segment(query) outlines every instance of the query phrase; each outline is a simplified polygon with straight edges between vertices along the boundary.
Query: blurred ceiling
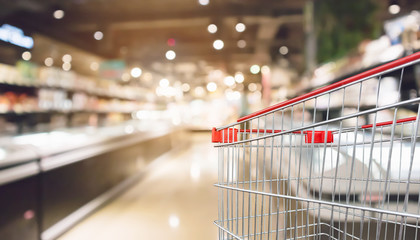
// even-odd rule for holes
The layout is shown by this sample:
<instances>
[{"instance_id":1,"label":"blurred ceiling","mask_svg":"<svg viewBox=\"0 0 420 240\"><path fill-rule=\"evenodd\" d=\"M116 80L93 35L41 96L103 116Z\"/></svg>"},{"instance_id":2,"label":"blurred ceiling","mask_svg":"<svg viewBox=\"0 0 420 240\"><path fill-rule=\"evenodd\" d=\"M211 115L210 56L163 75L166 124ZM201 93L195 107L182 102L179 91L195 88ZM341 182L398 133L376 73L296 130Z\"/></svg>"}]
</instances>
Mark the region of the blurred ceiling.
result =
<instances>
[{"instance_id":1,"label":"blurred ceiling","mask_svg":"<svg viewBox=\"0 0 420 240\"><path fill-rule=\"evenodd\" d=\"M94 53L105 58L123 58L130 64L139 64L147 68L159 68L154 71L171 69L175 71L195 72L195 74L205 74L205 69L218 68L232 74L236 71L248 69L251 64L268 64L279 55L278 48L284 45L289 49L288 57L294 66L303 66L302 52L304 48L303 25L303 14L304 0L287 1L283 0L211 0L208 5L203 6L196 0L126 0L122 1L100 0L75 0L63 1L41 0L23 0L7 1L1 0L0 19L31 31L43 34ZM224 49L215 51L212 43L217 39L224 40ZM63 9L65 13L64 19L55 19L52 15L55 9ZM171 62L164 57L167 50L174 50L177 58ZM240 33L235 30L235 25L242 21L246 26L246 30ZM214 34L207 32L207 26L212 23L217 25L218 31ZM104 32L104 38L100 41L94 40L93 35L97 31ZM244 48L238 47L238 40L245 40L246 44ZM175 46L169 46L167 41L171 38L175 40Z\"/></svg>"},{"instance_id":2,"label":"blurred ceiling","mask_svg":"<svg viewBox=\"0 0 420 240\"><path fill-rule=\"evenodd\" d=\"M287 60L290 66L301 72L304 70L304 43L305 36L303 24L304 20L303 11L307 0L210 0L208 5L201 5L198 0L46 0L0 0L0 20L23 28L27 31L42 34L93 53L106 59L125 59L129 66L137 65L155 72L177 75L187 81L203 78L213 69L220 69L231 75L238 71L249 73L248 68L253 64L268 64L280 58L279 47L288 46ZM389 0L376 0L381 6L380 21L390 17L387 8ZM212 43L217 39L224 40L224 49L215 51ZM176 59L172 61L165 59L165 53L169 50L176 51ZM62 19L54 19L53 12L58 9L63 9L65 14ZM246 30L240 33L235 30L235 25L240 22L246 24ZM99 42L92 37L96 31L103 31L104 37ZM208 24L216 24L219 30L213 34L207 31ZM419 0L402 0L401 4L409 6ZM242 48L238 47L238 40L244 40L247 45ZM167 39L175 39L175 46L169 46Z\"/></svg>"}]
</instances>

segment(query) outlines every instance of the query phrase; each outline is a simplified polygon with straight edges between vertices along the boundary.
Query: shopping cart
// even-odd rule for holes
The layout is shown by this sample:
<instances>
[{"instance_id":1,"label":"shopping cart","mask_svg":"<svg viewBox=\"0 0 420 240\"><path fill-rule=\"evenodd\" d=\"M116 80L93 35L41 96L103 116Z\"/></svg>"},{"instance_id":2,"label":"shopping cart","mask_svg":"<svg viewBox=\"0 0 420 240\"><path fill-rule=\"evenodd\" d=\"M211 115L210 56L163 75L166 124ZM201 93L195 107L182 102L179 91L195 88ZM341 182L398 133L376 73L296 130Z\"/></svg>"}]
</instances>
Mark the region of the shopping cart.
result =
<instances>
[{"instance_id":1,"label":"shopping cart","mask_svg":"<svg viewBox=\"0 0 420 240\"><path fill-rule=\"evenodd\" d=\"M416 53L306 94L281 103L239 119L236 123L212 130L212 140L218 150L218 201L218 219L215 223L219 229L219 239L420 239L420 203L419 199L420 187L419 120L419 106L420 98L417 92L409 89L419 81L420 53Z\"/></svg>"}]
</instances>

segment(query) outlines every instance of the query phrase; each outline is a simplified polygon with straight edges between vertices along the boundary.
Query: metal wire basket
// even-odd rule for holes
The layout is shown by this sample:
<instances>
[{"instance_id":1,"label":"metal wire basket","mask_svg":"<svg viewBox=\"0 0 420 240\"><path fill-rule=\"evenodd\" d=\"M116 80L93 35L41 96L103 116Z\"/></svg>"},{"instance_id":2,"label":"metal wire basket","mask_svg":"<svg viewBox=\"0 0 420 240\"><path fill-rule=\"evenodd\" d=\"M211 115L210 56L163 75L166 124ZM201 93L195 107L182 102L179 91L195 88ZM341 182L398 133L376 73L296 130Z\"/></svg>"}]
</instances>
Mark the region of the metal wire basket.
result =
<instances>
[{"instance_id":1,"label":"metal wire basket","mask_svg":"<svg viewBox=\"0 0 420 240\"><path fill-rule=\"evenodd\" d=\"M419 239L420 203L419 199L420 183L419 123L418 117L420 97L416 96L406 97L405 87L419 79L420 52L297 97L239 119L236 123L213 129L212 139L218 149L218 193L218 219L215 223L219 229L219 239Z\"/></svg>"}]
</instances>

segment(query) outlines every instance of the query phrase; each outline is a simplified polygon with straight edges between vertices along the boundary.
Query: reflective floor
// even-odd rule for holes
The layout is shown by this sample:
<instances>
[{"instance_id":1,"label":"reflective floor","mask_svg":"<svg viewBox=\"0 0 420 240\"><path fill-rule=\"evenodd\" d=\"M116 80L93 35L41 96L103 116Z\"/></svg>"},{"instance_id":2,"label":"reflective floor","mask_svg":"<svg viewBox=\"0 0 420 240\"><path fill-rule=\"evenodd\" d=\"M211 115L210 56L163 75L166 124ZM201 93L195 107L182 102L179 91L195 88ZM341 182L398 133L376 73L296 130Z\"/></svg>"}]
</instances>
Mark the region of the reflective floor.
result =
<instances>
[{"instance_id":1,"label":"reflective floor","mask_svg":"<svg viewBox=\"0 0 420 240\"><path fill-rule=\"evenodd\" d=\"M167 154L152 165L142 180L136 185L119 197L80 223L60 238L61 240L106 239L122 239L126 240L149 239L217 239L217 229L213 222L217 217L217 190L213 185L217 180L217 151L212 147L210 134L191 134L191 143L187 149L170 154Z\"/></svg>"}]
</instances>

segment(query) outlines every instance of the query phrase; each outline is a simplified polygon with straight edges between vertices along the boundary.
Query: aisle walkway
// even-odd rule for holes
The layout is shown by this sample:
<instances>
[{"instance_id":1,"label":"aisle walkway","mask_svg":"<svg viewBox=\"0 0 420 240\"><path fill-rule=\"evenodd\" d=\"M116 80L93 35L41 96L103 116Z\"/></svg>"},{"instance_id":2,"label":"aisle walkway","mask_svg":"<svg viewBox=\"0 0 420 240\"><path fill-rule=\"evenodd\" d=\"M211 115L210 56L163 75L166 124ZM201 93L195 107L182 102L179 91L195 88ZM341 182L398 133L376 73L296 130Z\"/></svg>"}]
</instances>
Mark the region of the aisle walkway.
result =
<instances>
[{"instance_id":1,"label":"aisle walkway","mask_svg":"<svg viewBox=\"0 0 420 240\"><path fill-rule=\"evenodd\" d=\"M217 227L212 223L217 217L217 189L211 185L217 181L217 153L210 142L210 134L192 134L192 143L186 150L165 157L155 164L147 174L139 183L112 202L86 219L59 239L64 240L90 240L95 239L130 240L149 239L158 240L169 239L173 240L180 239L217 239Z\"/></svg>"}]
</instances>

